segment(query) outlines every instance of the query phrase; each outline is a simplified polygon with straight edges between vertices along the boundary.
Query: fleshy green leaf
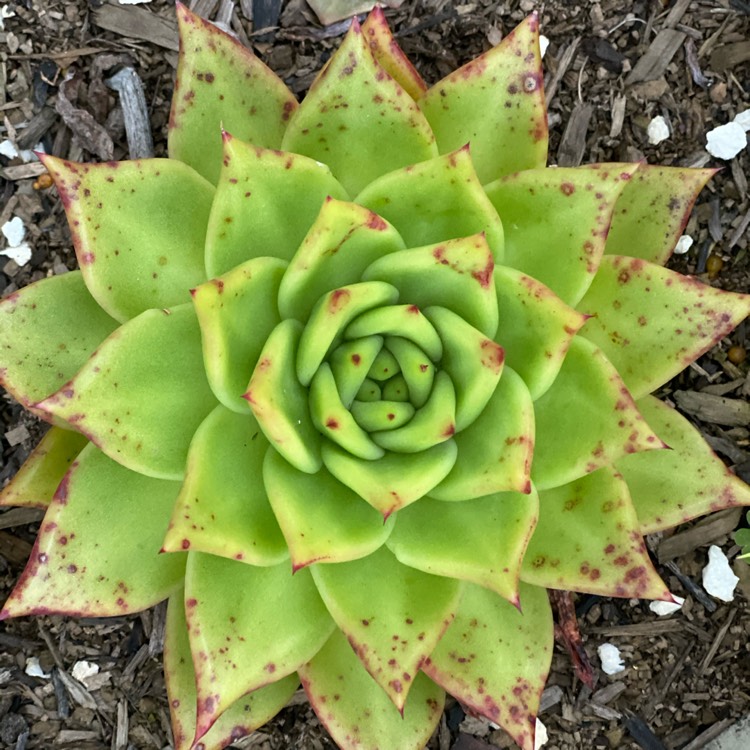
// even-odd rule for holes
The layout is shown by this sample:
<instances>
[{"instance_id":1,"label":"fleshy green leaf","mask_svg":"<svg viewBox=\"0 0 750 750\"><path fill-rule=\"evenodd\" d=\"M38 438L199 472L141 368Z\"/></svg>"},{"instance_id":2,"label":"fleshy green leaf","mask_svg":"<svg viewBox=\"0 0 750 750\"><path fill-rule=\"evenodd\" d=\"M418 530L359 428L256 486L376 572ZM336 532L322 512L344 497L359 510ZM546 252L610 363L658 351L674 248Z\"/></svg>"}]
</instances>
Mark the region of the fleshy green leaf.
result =
<instances>
[{"instance_id":1,"label":"fleshy green leaf","mask_svg":"<svg viewBox=\"0 0 750 750\"><path fill-rule=\"evenodd\" d=\"M519 574L524 553L537 519L538 507L537 493L532 490L531 494L511 493L498 493L460 503L441 502L428 497L398 512L396 527L386 543L401 563L426 572L472 582L492 590L517 606Z\"/></svg>"},{"instance_id":2,"label":"fleshy green leaf","mask_svg":"<svg viewBox=\"0 0 750 750\"><path fill-rule=\"evenodd\" d=\"M653 567L640 532L638 520L625 481L613 468L606 467L566 485L539 492L539 519L525 556L521 575L523 580L542 587L585 592L607 596L672 600L671 595Z\"/></svg>"},{"instance_id":3,"label":"fleshy green leaf","mask_svg":"<svg viewBox=\"0 0 750 750\"><path fill-rule=\"evenodd\" d=\"M390 171L432 158L437 155L434 136L422 113L408 94L377 64L356 20L341 45L316 79L285 133L282 143L283 149L308 156L326 164L351 195L355 195L375 179Z\"/></svg>"},{"instance_id":4,"label":"fleshy green leaf","mask_svg":"<svg viewBox=\"0 0 750 750\"><path fill-rule=\"evenodd\" d=\"M396 360L400 373L387 381L384 386L383 398L391 398L396 401L408 401L416 408L421 408L427 402L433 387L436 367L420 346L409 340L399 337L389 336L386 341L386 346Z\"/></svg>"},{"instance_id":5,"label":"fleshy green leaf","mask_svg":"<svg viewBox=\"0 0 750 750\"><path fill-rule=\"evenodd\" d=\"M320 296L339 287L360 281L364 269L374 261L405 248L403 240L391 225L364 207L351 203L339 201L329 197L323 205L317 218L291 261L282 281L278 299L279 311L283 317L293 317L304 323Z\"/></svg>"},{"instance_id":6,"label":"fleshy green leaf","mask_svg":"<svg viewBox=\"0 0 750 750\"><path fill-rule=\"evenodd\" d=\"M157 478L181 479L184 475L188 446L197 427L216 403L206 380L200 348L200 333L192 306L188 304L170 310L149 310L123 325L108 338L75 377L54 394L35 406L48 414L61 419L85 435L110 457L134 471Z\"/></svg>"},{"instance_id":7,"label":"fleshy green leaf","mask_svg":"<svg viewBox=\"0 0 750 750\"><path fill-rule=\"evenodd\" d=\"M345 199L346 193L325 165L297 154L263 149L238 139L225 132L223 136L224 148L223 164L208 222L205 251L205 264L209 277L223 274L240 264L255 257L273 257L289 261L297 250L328 196Z\"/></svg>"},{"instance_id":8,"label":"fleshy green leaf","mask_svg":"<svg viewBox=\"0 0 750 750\"><path fill-rule=\"evenodd\" d=\"M469 584L465 590L456 618L423 668L428 675L473 712L501 725L523 750L534 750L534 735L536 714L551 662L553 643L553 621L546 590L521 584L521 612L492 591Z\"/></svg>"},{"instance_id":9,"label":"fleshy green leaf","mask_svg":"<svg viewBox=\"0 0 750 750\"><path fill-rule=\"evenodd\" d=\"M19 506L41 508L48 507L58 486L72 463L88 442L86 438L78 433L53 426L44 436L13 478L0 492L0 506Z\"/></svg>"},{"instance_id":10,"label":"fleshy green leaf","mask_svg":"<svg viewBox=\"0 0 750 750\"><path fill-rule=\"evenodd\" d=\"M211 23L192 13L185 5L178 3L177 8L180 36L180 52L169 126L169 157L188 163L213 184L218 179L222 156L221 131L224 127L240 138L265 148L278 148L289 119L297 109L297 102L283 82L249 50Z\"/></svg>"},{"instance_id":11,"label":"fleshy green leaf","mask_svg":"<svg viewBox=\"0 0 750 750\"><path fill-rule=\"evenodd\" d=\"M505 367L497 387L481 415L467 428L456 435L457 459L452 469L445 479L429 492L432 497L443 500L463 501L499 492L514 491L528 494L531 490L530 478L534 441L534 408L528 389L521 378L511 368Z\"/></svg>"},{"instance_id":12,"label":"fleshy green leaf","mask_svg":"<svg viewBox=\"0 0 750 750\"><path fill-rule=\"evenodd\" d=\"M618 200L604 251L608 254L638 257L662 266L671 255L674 247L689 219L693 204L701 190L717 170L711 169L695 169L653 166L642 163Z\"/></svg>"},{"instance_id":13,"label":"fleshy green leaf","mask_svg":"<svg viewBox=\"0 0 750 750\"><path fill-rule=\"evenodd\" d=\"M285 266L282 260L266 257L253 259L237 267L223 276L205 283L193 290L193 302L201 330L204 363L209 383L215 396L224 406L240 414L248 414L248 404L242 397L264 344L273 329L281 320L275 303Z\"/></svg>"},{"instance_id":14,"label":"fleshy green leaf","mask_svg":"<svg viewBox=\"0 0 750 750\"><path fill-rule=\"evenodd\" d=\"M444 692L422 673L415 675L403 716L364 668L343 635L337 630L323 648L310 662L299 669L299 675L312 707L336 743L342 748L362 750L379 750L383 748L397 748L401 750L423 750L443 714Z\"/></svg>"},{"instance_id":15,"label":"fleshy green leaf","mask_svg":"<svg viewBox=\"0 0 750 750\"><path fill-rule=\"evenodd\" d=\"M314 562L340 563L359 558L374 552L385 542L393 528L392 519L383 523L383 517L354 492L336 479L324 468L313 474L300 472L288 463L274 450L270 449L266 454L263 470L263 478L271 505L285 536L295 571Z\"/></svg>"},{"instance_id":16,"label":"fleshy green leaf","mask_svg":"<svg viewBox=\"0 0 750 750\"><path fill-rule=\"evenodd\" d=\"M221 714L243 695L290 675L316 654L328 639L335 625L319 596L308 569L301 570L293 575L287 562L273 567L257 567L202 553L190 553L186 575L185 600L191 650L196 671L197 691L197 738L201 737ZM304 616L304 627L300 627L300 616Z\"/></svg>"},{"instance_id":17,"label":"fleshy green leaf","mask_svg":"<svg viewBox=\"0 0 750 750\"><path fill-rule=\"evenodd\" d=\"M167 612L164 648L164 671L170 708L175 750L192 750L196 721L196 691L195 676L189 644L183 590L170 598ZM227 708L201 740L202 750L220 750L263 725L272 718L287 704L299 685L299 679L295 673L243 696Z\"/></svg>"},{"instance_id":18,"label":"fleshy green leaf","mask_svg":"<svg viewBox=\"0 0 750 750\"><path fill-rule=\"evenodd\" d=\"M0 382L22 404L27 407L56 391L81 368L98 345L117 328L118 323L102 310L88 292L80 272L76 271L38 281L0 300Z\"/></svg>"},{"instance_id":19,"label":"fleshy green leaf","mask_svg":"<svg viewBox=\"0 0 750 750\"><path fill-rule=\"evenodd\" d=\"M634 397L641 398L667 382L714 345L750 314L750 295L741 295L712 288L693 277L685 276L640 259L621 256L605 256L589 291L579 304L578 309L593 316L581 334L599 346L618 370Z\"/></svg>"},{"instance_id":20,"label":"fleshy green leaf","mask_svg":"<svg viewBox=\"0 0 750 750\"><path fill-rule=\"evenodd\" d=\"M186 164L170 159L152 159L96 164L80 164L44 155L43 161L53 178L65 209L79 265L89 291L105 311L122 323L148 309L169 307L189 301L189 289L206 280L203 253L210 208L215 192L213 186Z\"/></svg>"},{"instance_id":21,"label":"fleshy green leaf","mask_svg":"<svg viewBox=\"0 0 750 750\"><path fill-rule=\"evenodd\" d=\"M503 220L505 231L505 263L546 285L566 303L574 305L582 298L594 278L603 253L615 204L639 165L626 163L588 165L576 168L533 169L506 176L486 187L487 194Z\"/></svg>"},{"instance_id":22,"label":"fleshy green leaf","mask_svg":"<svg viewBox=\"0 0 750 750\"><path fill-rule=\"evenodd\" d=\"M495 339L504 349L507 363L522 376L534 401L545 393L557 376L573 337L585 322L586 318L565 304L548 288L534 279L509 267L502 266L495 269L495 283L497 292L500 323Z\"/></svg>"},{"instance_id":23,"label":"fleshy green leaf","mask_svg":"<svg viewBox=\"0 0 750 750\"><path fill-rule=\"evenodd\" d=\"M483 233L497 263L503 259L503 228L501 220L479 182L468 146L452 153L384 175L367 186L356 198L356 202L368 207L394 225L406 242L407 247L419 247Z\"/></svg>"},{"instance_id":24,"label":"fleshy green leaf","mask_svg":"<svg viewBox=\"0 0 750 750\"><path fill-rule=\"evenodd\" d=\"M340 399L345 406L349 408L362 387L373 364L383 345L383 339L379 336L369 336L367 337L342 343L331 353L329 361L335 380Z\"/></svg>"},{"instance_id":25,"label":"fleshy green leaf","mask_svg":"<svg viewBox=\"0 0 750 750\"><path fill-rule=\"evenodd\" d=\"M547 158L548 131L538 30L538 15L532 14L495 47L452 73L429 89L418 102L434 132L441 155L470 143L481 182L486 184L503 175L517 171L545 167Z\"/></svg>"},{"instance_id":26,"label":"fleshy green leaf","mask_svg":"<svg viewBox=\"0 0 750 750\"><path fill-rule=\"evenodd\" d=\"M190 550L213 554L262 566L275 565L288 558L287 548L260 478L265 454L269 446L252 414L239 415L219 405L206 418L196 431L188 451L186 476L175 505L170 525L163 546L164 551Z\"/></svg>"},{"instance_id":27,"label":"fleshy green leaf","mask_svg":"<svg viewBox=\"0 0 750 750\"><path fill-rule=\"evenodd\" d=\"M410 689L419 668L432 651L454 616L462 588L458 580L428 574L402 564L384 547L376 552L356 561L334 565L317 565L312 568L313 577L327 608L367 670L399 710L403 710Z\"/></svg>"},{"instance_id":28,"label":"fleshy green leaf","mask_svg":"<svg viewBox=\"0 0 750 750\"><path fill-rule=\"evenodd\" d=\"M641 533L645 534L673 527L706 513L740 505L750 505L750 487L731 473L709 447L699 432L674 409L650 395L638 401L638 407L650 425L668 445L671 450L635 454L619 459L615 466L627 482L638 519Z\"/></svg>"},{"instance_id":29,"label":"fleshy green leaf","mask_svg":"<svg viewBox=\"0 0 750 750\"><path fill-rule=\"evenodd\" d=\"M0 615L0 620L13 616L54 613L94 617L123 615L144 610L169 596L181 583L185 562L184 554L166 555L158 554L174 500L179 489L179 483L148 478L124 468L111 460L90 444L83 450L59 486L43 520L40 532L25 569Z\"/></svg>"},{"instance_id":30,"label":"fleshy green leaf","mask_svg":"<svg viewBox=\"0 0 750 750\"><path fill-rule=\"evenodd\" d=\"M626 454L665 448L664 444L643 419L631 395L617 372L599 348L579 336L574 339L559 375L549 390L535 404L536 426L536 445L531 477L540 490L567 484L604 466L610 465Z\"/></svg>"}]
</instances>

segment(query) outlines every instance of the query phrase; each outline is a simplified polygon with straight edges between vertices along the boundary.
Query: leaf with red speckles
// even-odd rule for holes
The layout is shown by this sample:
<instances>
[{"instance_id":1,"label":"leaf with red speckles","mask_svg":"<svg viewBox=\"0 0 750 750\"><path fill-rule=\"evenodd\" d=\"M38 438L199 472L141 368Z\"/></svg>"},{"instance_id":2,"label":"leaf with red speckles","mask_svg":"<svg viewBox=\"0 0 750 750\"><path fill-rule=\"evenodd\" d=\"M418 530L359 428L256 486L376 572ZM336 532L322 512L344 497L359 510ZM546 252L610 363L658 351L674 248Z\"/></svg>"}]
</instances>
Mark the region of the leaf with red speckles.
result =
<instances>
[{"instance_id":1,"label":"leaf with red speckles","mask_svg":"<svg viewBox=\"0 0 750 750\"><path fill-rule=\"evenodd\" d=\"M723 338L750 314L750 296L715 289L690 276L685 276L640 259L621 256L605 256L591 287L578 306L581 311L593 316L581 334L598 345L617 369L635 398L641 398L667 382Z\"/></svg>"},{"instance_id":2,"label":"leaf with red speckles","mask_svg":"<svg viewBox=\"0 0 750 750\"><path fill-rule=\"evenodd\" d=\"M407 247L418 247L483 233L496 261L501 263L503 256L503 226L499 216L480 184L468 146L452 153L384 175L367 186L356 198L356 202L374 211L394 225L406 242Z\"/></svg>"},{"instance_id":3,"label":"leaf with red speckles","mask_svg":"<svg viewBox=\"0 0 750 750\"><path fill-rule=\"evenodd\" d=\"M401 49L395 39L388 25L384 12L380 7L376 6L369 15L362 26L362 33L376 61L390 76L396 80L413 99L418 99L428 88L421 76Z\"/></svg>"},{"instance_id":4,"label":"leaf with red speckles","mask_svg":"<svg viewBox=\"0 0 750 750\"><path fill-rule=\"evenodd\" d=\"M281 284L278 300L279 310L283 317L292 317L304 322L321 296L336 289L359 281L365 268L378 259L404 249L405 245L395 228L369 210L358 205L329 198L324 203L319 214L290 263Z\"/></svg>"},{"instance_id":5,"label":"leaf with red speckles","mask_svg":"<svg viewBox=\"0 0 750 750\"><path fill-rule=\"evenodd\" d=\"M445 696L443 691L421 672L413 676L411 689L402 715L364 668L344 636L337 630L316 657L299 669L299 674L313 710L341 750L378 750L384 748L403 750L422 750L435 730L442 714Z\"/></svg>"},{"instance_id":6,"label":"leaf with red speckles","mask_svg":"<svg viewBox=\"0 0 750 750\"><path fill-rule=\"evenodd\" d=\"M501 725L513 738L523 750L533 750L536 714L551 662L553 643L553 619L545 589L522 584L520 590L522 613L490 590L469 583L466 588L456 617L423 669L427 674L469 709Z\"/></svg>"},{"instance_id":7,"label":"leaf with red speckles","mask_svg":"<svg viewBox=\"0 0 750 750\"><path fill-rule=\"evenodd\" d=\"M222 276L202 284L193 290L193 303L201 330L203 358L208 381L215 396L224 406L240 414L248 414L249 408L247 401L242 397L265 342L272 330L281 320L275 303L285 266L284 262L275 258L266 257L249 260Z\"/></svg>"},{"instance_id":8,"label":"leaf with red speckles","mask_svg":"<svg viewBox=\"0 0 750 750\"><path fill-rule=\"evenodd\" d=\"M463 318L468 324L481 331L487 336L494 336L498 323L497 301L493 278L494 262L491 250L482 233L433 245L410 249L380 258L365 268L361 276L363 281L377 280L389 283L399 290L401 300L422 308L437 305L447 308Z\"/></svg>"},{"instance_id":9,"label":"leaf with red speckles","mask_svg":"<svg viewBox=\"0 0 750 750\"><path fill-rule=\"evenodd\" d=\"M558 377L548 391L535 404L536 426L536 444L531 477L540 490L567 484L617 460L626 454L664 448L664 444L644 420L618 373L599 348L579 336L574 339Z\"/></svg>"},{"instance_id":10,"label":"leaf with red speckles","mask_svg":"<svg viewBox=\"0 0 750 750\"><path fill-rule=\"evenodd\" d=\"M455 435L458 455L452 470L441 483L428 492L435 499L450 501L463 501L498 492L513 491L528 493L530 489L530 475L534 442L534 421L533 404L527 388L518 374L506 366L491 398L482 412L470 426Z\"/></svg>"},{"instance_id":11,"label":"leaf with red speckles","mask_svg":"<svg viewBox=\"0 0 750 750\"><path fill-rule=\"evenodd\" d=\"M90 444L83 450L58 488L45 516L28 564L0 615L0 619L25 615L54 613L94 617L122 615L140 611L154 605L171 594L181 584L185 563L185 555L158 555L173 503L179 489L179 483L148 478L124 468L112 461Z\"/></svg>"},{"instance_id":12,"label":"leaf with red speckles","mask_svg":"<svg viewBox=\"0 0 750 750\"><path fill-rule=\"evenodd\" d=\"M510 267L500 266L495 269L495 284L497 292L500 324L495 339L504 349L507 363L524 379L533 400L540 398L548 389L558 374L573 338L587 319L564 303L548 288L534 279Z\"/></svg>"},{"instance_id":13,"label":"leaf with red speckles","mask_svg":"<svg viewBox=\"0 0 750 750\"><path fill-rule=\"evenodd\" d=\"M454 616L461 595L462 585L458 580L429 574L400 563L388 549L382 548L368 556L355 561L334 565L315 565L312 569L313 578L329 611L364 666L398 709L402 711L419 668L432 651Z\"/></svg>"},{"instance_id":14,"label":"leaf with red speckles","mask_svg":"<svg viewBox=\"0 0 750 750\"><path fill-rule=\"evenodd\" d=\"M191 305L187 304L168 310L149 310L123 325L101 344L97 351L74 377L54 394L35 405L37 409L64 421L72 428L84 434L111 458L132 470L154 478L181 479L184 475L188 446L196 429L216 403L207 383L202 361L198 323Z\"/></svg>"},{"instance_id":15,"label":"leaf with red speckles","mask_svg":"<svg viewBox=\"0 0 750 750\"><path fill-rule=\"evenodd\" d=\"M455 71L429 89L417 102L434 130L440 153L447 153L470 142L482 185L504 175L521 170L543 168L547 160L548 132L538 31L538 18L535 14L530 16L508 35L499 45Z\"/></svg>"},{"instance_id":16,"label":"leaf with red speckles","mask_svg":"<svg viewBox=\"0 0 750 750\"><path fill-rule=\"evenodd\" d=\"M185 596L189 636L196 673L198 704L197 737L201 737L224 711L243 695L289 675L314 656L327 641L335 625L321 600L308 568L293 573L288 562L268 567L258 567L203 553L190 553L186 573ZM304 627L299 626L303 616Z\"/></svg>"},{"instance_id":17,"label":"leaf with red speckles","mask_svg":"<svg viewBox=\"0 0 750 750\"><path fill-rule=\"evenodd\" d=\"M195 676L189 644L183 590L170 598L167 612L164 648L164 672L169 702L175 750L192 750L196 724L196 695ZM221 750L240 738L254 731L272 718L287 704L299 685L299 679L296 674L292 674L274 683L242 696L223 713L200 741L202 750Z\"/></svg>"},{"instance_id":18,"label":"leaf with red speckles","mask_svg":"<svg viewBox=\"0 0 750 750\"><path fill-rule=\"evenodd\" d=\"M326 164L352 196L378 177L390 171L432 158L437 155L434 137L427 121L417 105L398 83L377 63L356 20L343 42L315 81L286 130L282 143L283 149L308 156Z\"/></svg>"},{"instance_id":19,"label":"leaf with red speckles","mask_svg":"<svg viewBox=\"0 0 750 750\"><path fill-rule=\"evenodd\" d=\"M78 433L56 427L52 427L44 436L9 484L0 490L0 506L18 506L40 508L48 507L56 490L72 463L88 442L86 438Z\"/></svg>"},{"instance_id":20,"label":"leaf with red speckles","mask_svg":"<svg viewBox=\"0 0 750 750\"><path fill-rule=\"evenodd\" d=\"M400 511L394 531L387 541L387 545L401 563L435 575L441 575L472 582L490 589L514 603L518 603L518 582L521 564L527 544L536 522L538 507L537 493L533 490L530 494L512 493L499 493L459 503L438 501L428 497Z\"/></svg>"},{"instance_id":21,"label":"leaf with red speckles","mask_svg":"<svg viewBox=\"0 0 750 750\"><path fill-rule=\"evenodd\" d=\"M298 154L262 149L224 132L223 167L219 178L208 224L205 252L205 263L209 277L224 274L239 264L256 257L276 257L288 262L297 250L328 196L345 199L347 194L325 165Z\"/></svg>"},{"instance_id":22,"label":"leaf with red speckles","mask_svg":"<svg viewBox=\"0 0 750 750\"><path fill-rule=\"evenodd\" d=\"M101 342L117 328L117 322L102 310L88 292L80 272L76 271L38 281L4 298L0 304L0 382L20 403L27 407L54 392L78 371Z\"/></svg>"},{"instance_id":23,"label":"leaf with red speckles","mask_svg":"<svg viewBox=\"0 0 750 750\"><path fill-rule=\"evenodd\" d=\"M211 182L217 182L221 162L221 129L225 128L243 139L263 148L278 148L289 120L298 107L296 100L281 79L244 46L209 22L192 13L185 5L178 3L177 9L180 37L180 51L169 125L169 156L187 163Z\"/></svg>"},{"instance_id":24,"label":"leaf with red speckles","mask_svg":"<svg viewBox=\"0 0 750 750\"><path fill-rule=\"evenodd\" d=\"M670 593L651 563L640 530L638 519L625 481L612 467L606 467L566 485L539 492L539 520L526 552L521 573L522 580L538 586L610 596L672 600Z\"/></svg>"},{"instance_id":25,"label":"leaf with red speckles","mask_svg":"<svg viewBox=\"0 0 750 750\"><path fill-rule=\"evenodd\" d=\"M643 259L661 265L667 261L688 221L692 207L699 193L716 171L715 169L701 169L654 166L642 163L618 200L607 240L605 252L612 255L624 255Z\"/></svg>"},{"instance_id":26,"label":"leaf with red speckles","mask_svg":"<svg viewBox=\"0 0 750 750\"><path fill-rule=\"evenodd\" d=\"M102 308L122 323L147 309L168 307L189 301L188 290L206 279L203 256L204 242L214 188L195 171L181 162L165 159L153 159L95 164L80 164L43 155L43 161L54 180L65 209L79 264L87 287Z\"/></svg>"},{"instance_id":27,"label":"leaf with red speckles","mask_svg":"<svg viewBox=\"0 0 750 750\"><path fill-rule=\"evenodd\" d=\"M501 217L505 231L505 263L546 285L567 304L574 305L582 298L594 278L602 256L612 215L619 197L639 165L627 163L589 165L577 168L535 169L506 176L486 187L487 194Z\"/></svg>"},{"instance_id":28,"label":"leaf with red speckles","mask_svg":"<svg viewBox=\"0 0 750 750\"><path fill-rule=\"evenodd\" d=\"M339 482L324 468L311 475L295 469L272 448L267 451L263 465L263 479L271 506L284 534L295 570L315 562L341 563L371 554L384 543L392 531L394 519L389 519L384 523L382 515L350 489Z\"/></svg>"},{"instance_id":29,"label":"leaf with red speckles","mask_svg":"<svg viewBox=\"0 0 750 750\"><path fill-rule=\"evenodd\" d=\"M166 552L189 550L214 554L261 566L276 565L289 557L287 547L271 508L263 484L259 479L268 444L252 414L239 415L219 405L198 428L191 442L187 460L186 477L177 499L163 547Z\"/></svg>"},{"instance_id":30,"label":"leaf with red speckles","mask_svg":"<svg viewBox=\"0 0 750 750\"><path fill-rule=\"evenodd\" d=\"M616 467L622 474L628 485L638 518L641 532L645 534L673 527L708 512L741 505L750 505L750 487L730 472L709 447L700 433L678 411L651 396L638 400L638 407L650 425L669 446L671 450L645 453L626 456L617 461Z\"/></svg>"}]
</instances>

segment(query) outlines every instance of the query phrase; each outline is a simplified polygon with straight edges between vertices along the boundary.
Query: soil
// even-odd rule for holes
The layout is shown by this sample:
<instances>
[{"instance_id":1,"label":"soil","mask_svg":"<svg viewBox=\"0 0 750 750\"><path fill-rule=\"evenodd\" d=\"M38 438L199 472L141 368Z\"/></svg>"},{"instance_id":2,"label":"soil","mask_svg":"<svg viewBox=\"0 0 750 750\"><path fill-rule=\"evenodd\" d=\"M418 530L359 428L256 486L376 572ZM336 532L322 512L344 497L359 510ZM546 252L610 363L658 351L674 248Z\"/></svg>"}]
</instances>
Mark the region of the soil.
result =
<instances>
[{"instance_id":1,"label":"soil","mask_svg":"<svg viewBox=\"0 0 750 750\"><path fill-rule=\"evenodd\" d=\"M528 0L408 0L386 13L402 46L428 82L433 82L497 42L536 6L541 12L542 32L549 40L545 61L551 132L550 161L561 164L645 159L655 164L723 167L698 200L686 231L695 241L689 252L673 258L672 266L723 289L750 290L748 149L726 163L705 153L706 133L750 106L750 5L745 0L532 2ZM747 524L740 510L729 510L649 540L657 566L674 593L687 598L683 609L667 618L653 614L646 602L582 597L575 601L585 650L594 665L594 692L576 678L568 651L558 643L540 717L547 729L549 750L592 748L700 749L750 710L750 567L738 560L731 532ZM111 159L128 158L122 113L104 79L121 65L132 65L144 84L156 155L166 155L166 127L176 59L172 2L153 0L136 8L150 19L140 26L98 1L24 0L0 4L0 109L5 120L0 136L28 149L41 141L48 153L79 160L95 160L111 147ZM0 748L143 749L171 747L167 704L159 657L163 632L163 608L133 616L100 620L43 617L0 624ZM277 21L280 2L195 0L189 5L211 19L232 6L231 26L301 96L339 41L346 24L323 28L303 0L287 0ZM59 199L36 180L42 170L0 155L0 226L13 215L24 219L33 256L23 266L0 256L0 290L3 296L35 280L76 266ZM659 393L682 407L725 460L742 478L750 479L750 432L746 425L726 427L726 414L697 408L680 393L720 395L734 412L750 393L748 361L737 347L750 348L747 322ZM334 747L300 692L272 723L232 747L321 749ZM430 750L475 750L512 747L507 735L465 714L451 699ZM0 483L14 474L42 432L40 425L7 396L0 403ZM9 593L22 568L38 526L38 515L15 517L0 512L0 601ZM708 598L699 585L709 543L726 551L741 581L733 602ZM597 646L606 641L619 646L627 669L610 677L598 669ZM647 125L656 115L664 116L672 135L657 146L648 144ZM80 659L96 664L100 671L81 688L68 675ZM48 678L28 674L29 660L35 657Z\"/></svg>"}]
</instances>

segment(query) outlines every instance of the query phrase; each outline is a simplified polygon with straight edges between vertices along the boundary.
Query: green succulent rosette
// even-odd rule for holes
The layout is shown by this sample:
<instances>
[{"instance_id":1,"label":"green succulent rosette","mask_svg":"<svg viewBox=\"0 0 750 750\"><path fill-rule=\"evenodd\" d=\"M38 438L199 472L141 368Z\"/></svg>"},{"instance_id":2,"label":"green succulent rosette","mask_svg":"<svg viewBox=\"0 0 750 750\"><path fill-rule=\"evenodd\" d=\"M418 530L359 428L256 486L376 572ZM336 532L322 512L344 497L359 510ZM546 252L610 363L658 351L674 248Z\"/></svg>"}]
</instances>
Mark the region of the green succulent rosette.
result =
<instances>
[{"instance_id":1,"label":"green succulent rosette","mask_svg":"<svg viewBox=\"0 0 750 750\"><path fill-rule=\"evenodd\" d=\"M81 270L34 283L0 302L2 381L17 400L53 425L1 498L2 503L48 508L32 556L0 618L50 612L98 617L134 613L169 597L165 667L177 750L220 748L271 719L301 683L321 721L341 748L422 748L438 723L446 691L472 711L504 726L524 750L532 749L535 715L550 663L554 630L546 588L628 597L671 598L650 561L641 536L718 508L750 503L750 489L727 471L685 419L650 394L730 332L750 311L750 298L717 290L663 267L710 172L624 163L550 169L536 16L531 16L496 47L428 89L395 43L380 10L351 29L300 105L278 77L236 41L178 4L181 50L169 132L170 158L83 165L43 156L65 206Z\"/></svg>"}]
</instances>

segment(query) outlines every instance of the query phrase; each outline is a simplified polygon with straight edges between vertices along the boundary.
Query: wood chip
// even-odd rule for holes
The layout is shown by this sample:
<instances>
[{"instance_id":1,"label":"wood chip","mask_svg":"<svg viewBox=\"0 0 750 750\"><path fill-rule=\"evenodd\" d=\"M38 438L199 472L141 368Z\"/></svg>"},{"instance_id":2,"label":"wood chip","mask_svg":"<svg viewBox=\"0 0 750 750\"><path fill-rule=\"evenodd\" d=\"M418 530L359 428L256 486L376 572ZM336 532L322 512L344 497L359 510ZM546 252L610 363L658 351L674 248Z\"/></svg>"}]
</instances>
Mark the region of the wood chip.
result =
<instances>
[{"instance_id":1,"label":"wood chip","mask_svg":"<svg viewBox=\"0 0 750 750\"><path fill-rule=\"evenodd\" d=\"M147 10L133 6L125 6L105 4L100 8L93 10L93 22L100 27L125 37L152 42L157 45L173 51L178 51L179 46L176 22L167 20Z\"/></svg>"},{"instance_id":2,"label":"wood chip","mask_svg":"<svg viewBox=\"0 0 750 750\"><path fill-rule=\"evenodd\" d=\"M559 167L577 167L582 163L586 145L586 138L589 125L594 109L592 104L578 103L571 114L560 142L557 161Z\"/></svg>"},{"instance_id":3,"label":"wood chip","mask_svg":"<svg viewBox=\"0 0 750 750\"><path fill-rule=\"evenodd\" d=\"M128 153L130 160L149 158L154 157L154 151L148 109L141 80L136 72L132 67L127 66L121 69L106 81L108 86L118 92L123 113L128 147Z\"/></svg>"},{"instance_id":4,"label":"wood chip","mask_svg":"<svg viewBox=\"0 0 750 750\"><path fill-rule=\"evenodd\" d=\"M717 47L712 53L710 59L710 69L720 72L733 69L750 59L750 41L744 41Z\"/></svg>"},{"instance_id":5,"label":"wood chip","mask_svg":"<svg viewBox=\"0 0 750 750\"><path fill-rule=\"evenodd\" d=\"M663 540L659 545L657 551L658 560L662 563L685 555L701 546L707 545L732 532L736 527L742 512L742 508L732 508L717 512L700 521L690 528Z\"/></svg>"},{"instance_id":6,"label":"wood chip","mask_svg":"<svg viewBox=\"0 0 750 750\"><path fill-rule=\"evenodd\" d=\"M5 531L0 531L0 555L11 564L16 565L22 565L26 563L31 552L32 545L25 541Z\"/></svg>"},{"instance_id":7,"label":"wood chip","mask_svg":"<svg viewBox=\"0 0 750 750\"><path fill-rule=\"evenodd\" d=\"M676 391L673 395L680 409L701 420L709 423L730 426L747 426L750 422L750 403L740 399L732 399L707 393L691 391Z\"/></svg>"},{"instance_id":8,"label":"wood chip","mask_svg":"<svg viewBox=\"0 0 750 750\"><path fill-rule=\"evenodd\" d=\"M71 699L80 706L84 708L97 709L98 705L93 697L85 687L71 676L64 670L59 670L59 675Z\"/></svg>"},{"instance_id":9,"label":"wood chip","mask_svg":"<svg viewBox=\"0 0 750 750\"><path fill-rule=\"evenodd\" d=\"M646 52L638 61L625 80L626 85L657 79L663 75L672 59L686 39L686 33L668 28L660 31L654 39Z\"/></svg>"},{"instance_id":10,"label":"wood chip","mask_svg":"<svg viewBox=\"0 0 750 750\"><path fill-rule=\"evenodd\" d=\"M15 181L38 177L38 176L47 172L46 168L39 162L28 162L30 163L13 166L0 170L0 176L7 180Z\"/></svg>"}]
</instances>

